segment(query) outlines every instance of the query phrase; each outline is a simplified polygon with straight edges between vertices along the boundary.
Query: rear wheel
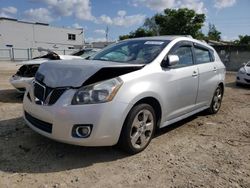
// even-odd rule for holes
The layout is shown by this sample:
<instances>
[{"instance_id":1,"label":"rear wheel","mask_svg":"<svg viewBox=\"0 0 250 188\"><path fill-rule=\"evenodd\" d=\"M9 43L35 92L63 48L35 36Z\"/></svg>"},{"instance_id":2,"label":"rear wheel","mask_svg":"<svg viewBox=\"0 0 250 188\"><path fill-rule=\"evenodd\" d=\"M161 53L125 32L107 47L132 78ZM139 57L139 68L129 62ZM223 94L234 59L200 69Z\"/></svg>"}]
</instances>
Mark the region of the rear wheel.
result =
<instances>
[{"instance_id":1,"label":"rear wheel","mask_svg":"<svg viewBox=\"0 0 250 188\"><path fill-rule=\"evenodd\" d=\"M153 136L155 129L156 122L156 118L154 110L150 105L146 104L140 104L132 108L125 121L125 123L122 130L120 138L119 143L122 148L122 149L131 154L135 154L140 152L144 150L147 147L151 140Z\"/></svg>"},{"instance_id":2,"label":"rear wheel","mask_svg":"<svg viewBox=\"0 0 250 188\"><path fill-rule=\"evenodd\" d=\"M216 114L219 110L221 106L223 95L222 87L220 86L218 86L215 91L214 94L212 101L210 105L210 109L209 107L208 111L211 115L212 114Z\"/></svg>"}]
</instances>

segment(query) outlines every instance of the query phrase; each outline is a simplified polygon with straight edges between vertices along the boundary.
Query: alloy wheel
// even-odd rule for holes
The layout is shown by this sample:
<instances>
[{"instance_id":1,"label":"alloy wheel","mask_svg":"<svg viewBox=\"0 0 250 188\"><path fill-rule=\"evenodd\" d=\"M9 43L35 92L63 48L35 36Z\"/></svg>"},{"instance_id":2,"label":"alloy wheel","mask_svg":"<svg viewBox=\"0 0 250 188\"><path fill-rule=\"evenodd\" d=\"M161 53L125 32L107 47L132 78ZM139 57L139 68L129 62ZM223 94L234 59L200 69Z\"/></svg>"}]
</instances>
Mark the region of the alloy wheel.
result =
<instances>
[{"instance_id":1,"label":"alloy wheel","mask_svg":"<svg viewBox=\"0 0 250 188\"><path fill-rule=\"evenodd\" d=\"M154 128L154 123L153 114L148 110L147 109L143 109L137 113L133 121L131 128L130 135L131 143L134 148L139 149L145 147L150 141Z\"/></svg>"},{"instance_id":2,"label":"alloy wheel","mask_svg":"<svg viewBox=\"0 0 250 188\"><path fill-rule=\"evenodd\" d=\"M215 92L213 100L213 108L216 113L219 109L221 105L222 99L222 92L220 87L218 87Z\"/></svg>"}]
</instances>

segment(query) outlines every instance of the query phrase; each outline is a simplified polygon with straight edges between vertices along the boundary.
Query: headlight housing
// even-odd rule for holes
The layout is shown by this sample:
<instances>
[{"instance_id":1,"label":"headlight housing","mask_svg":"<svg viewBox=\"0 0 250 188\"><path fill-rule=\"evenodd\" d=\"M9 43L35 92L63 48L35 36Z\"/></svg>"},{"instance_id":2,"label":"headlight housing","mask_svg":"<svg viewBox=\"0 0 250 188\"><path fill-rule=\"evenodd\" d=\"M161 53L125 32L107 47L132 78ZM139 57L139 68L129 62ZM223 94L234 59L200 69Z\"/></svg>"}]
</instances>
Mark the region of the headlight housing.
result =
<instances>
[{"instance_id":1,"label":"headlight housing","mask_svg":"<svg viewBox=\"0 0 250 188\"><path fill-rule=\"evenodd\" d=\"M76 91L76 92L72 100L72 105L76 105L89 104L103 103L111 101L114 97L121 86L123 82L122 81L118 76L117 78L115 78L103 81L90 85L82 87Z\"/></svg>"},{"instance_id":2,"label":"headlight housing","mask_svg":"<svg viewBox=\"0 0 250 188\"><path fill-rule=\"evenodd\" d=\"M243 74L247 73L246 72L245 68L241 68L239 71L239 73Z\"/></svg>"}]
</instances>

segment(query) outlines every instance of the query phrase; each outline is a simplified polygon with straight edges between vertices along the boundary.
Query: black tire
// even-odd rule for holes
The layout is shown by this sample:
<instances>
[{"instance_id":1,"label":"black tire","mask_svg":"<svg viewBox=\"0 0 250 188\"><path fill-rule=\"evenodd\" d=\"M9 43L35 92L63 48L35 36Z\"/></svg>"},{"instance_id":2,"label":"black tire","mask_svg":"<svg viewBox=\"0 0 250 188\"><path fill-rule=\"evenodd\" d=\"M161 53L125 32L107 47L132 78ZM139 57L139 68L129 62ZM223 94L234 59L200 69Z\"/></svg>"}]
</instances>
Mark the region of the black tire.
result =
<instances>
[{"instance_id":1,"label":"black tire","mask_svg":"<svg viewBox=\"0 0 250 188\"><path fill-rule=\"evenodd\" d=\"M223 91L221 86L218 86L215 91L213 97L209 108L208 109L208 113L211 114L216 114L219 110L221 106L223 95Z\"/></svg>"},{"instance_id":2,"label":"black tire","mask_svg":"<svg viewBox=\"0 0 250 188\"><path fill-rule=\"evenodd\" d=\"M156 118L154 110L150 105L146 104L138 104L132 108L127 117L123 126L118 144L124 151L130 154L134 154L138 153L142 151L147 147L151 140L154 134L156 125ZM138 138L137 140L137 137L140 133L141 134ZM152 130L146 130L150 128L151 129L152 127ZM139 127L134 125L136 125L139 124ZM140 118L143 116L143 119ZM148 117L145 116L148 115Z\"/></svg>"}]
</instances>

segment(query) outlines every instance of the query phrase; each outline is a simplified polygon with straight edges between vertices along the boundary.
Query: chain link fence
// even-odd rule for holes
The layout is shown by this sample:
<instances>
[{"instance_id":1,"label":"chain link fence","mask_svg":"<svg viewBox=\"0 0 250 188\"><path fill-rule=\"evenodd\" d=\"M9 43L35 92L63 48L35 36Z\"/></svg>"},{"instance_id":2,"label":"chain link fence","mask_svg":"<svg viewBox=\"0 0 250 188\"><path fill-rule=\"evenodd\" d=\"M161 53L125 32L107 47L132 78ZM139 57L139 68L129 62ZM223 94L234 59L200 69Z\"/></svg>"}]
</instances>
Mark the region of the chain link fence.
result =
<instances>
[{"instance_id":1,"label":"chain link fence","mask_svg":"<svg viewBox=\"0 0 250 188\"><path fill-rule=\"evenodd\" d=\"M40 51L36 48L22 49L24 48L11 48L7 49L0 49L0 60L20 61L25 60L29 60L39 56L44 55L48 52L44 51ZM71 53L78 51L75 49L71 49L73 50L50 50L57 53L60 55L66 55L73 54Z\"/></svg>"}]
</instances>

